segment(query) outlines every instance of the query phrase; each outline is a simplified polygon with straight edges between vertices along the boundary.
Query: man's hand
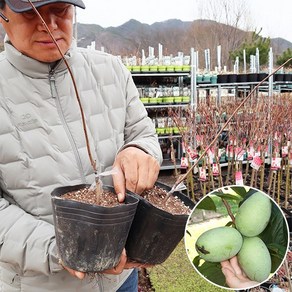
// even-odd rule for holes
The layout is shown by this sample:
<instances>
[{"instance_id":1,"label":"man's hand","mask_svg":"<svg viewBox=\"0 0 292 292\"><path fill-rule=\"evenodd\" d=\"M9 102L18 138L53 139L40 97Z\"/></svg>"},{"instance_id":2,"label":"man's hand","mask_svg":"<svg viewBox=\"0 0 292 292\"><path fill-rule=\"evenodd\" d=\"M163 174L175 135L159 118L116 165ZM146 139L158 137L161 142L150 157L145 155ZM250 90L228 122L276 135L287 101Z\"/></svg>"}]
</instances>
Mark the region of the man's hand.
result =
<instances>
[{"instance_id":1,"label":"man's hand","mask_svg":"<svg viewBox=\"0 0 292 292\"><path fill-rule=\"evenodd\" d=\"M70 268L65 266L62 263L63 268L68 271L71 275L81 280L83 280L86 274L86 273L74 270Z\"/></svg>"},{"instance_id":2,"label":"man's hand","mask_svg":"<svg viewBox=\"0 0 292 292\"><path fill-rule=\"evenodd\" d=\"M237 257L236 256L228 260L221 262L222 271L226 279L226 281L227 285L231 288L239 288L237 289L253 287L259 285L260 283L250 280L245 274L242 270L238 263Z\"/></svg>"},{"instance_id":3,"label":"man's hand","mask_svg":"<svg viewBox=\"0 0 292 292\"><path fill-rule=\"evenodd\" d=\"M148 267L152 267L153 265L144 264L131 262L129 262L128 263L125 249L123 249L118 265L113 268L102 271L99 273L109 274L118 275L122 273L124 269L140 268L142 267L146 268ZM81 280L83 280L86 274L86 273L74 270L70 268L65 266L61 263L65 270L67 270L72 276L76 277Z\"/></svg>"},{"instance_id":4,"label":"man's hand","mask_svg":"<svg viewBox=\"0 0 292 292\"><path fill-rule=\"evenodd\" d=\"M116 158L113 166L117 171L117 173L113 175L113 179L115 190L118 195L119 201L122 202L125 197L125 190L127 189L140 195L144 190L151 189L154 185L157 179L159 174L160 166L156 159L142 150L138 148L134 147L128 147L123 150L118 154Z\"/></svg>"}]
</instances>

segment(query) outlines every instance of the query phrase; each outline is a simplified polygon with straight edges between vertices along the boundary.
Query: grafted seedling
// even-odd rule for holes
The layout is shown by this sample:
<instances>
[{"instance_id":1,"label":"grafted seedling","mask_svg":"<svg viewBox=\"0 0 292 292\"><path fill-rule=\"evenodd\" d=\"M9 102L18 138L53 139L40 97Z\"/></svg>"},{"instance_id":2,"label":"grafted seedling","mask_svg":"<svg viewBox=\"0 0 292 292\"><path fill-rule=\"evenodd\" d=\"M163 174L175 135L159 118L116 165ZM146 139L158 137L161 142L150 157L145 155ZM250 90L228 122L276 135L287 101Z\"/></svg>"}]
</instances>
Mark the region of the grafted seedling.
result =
<instances>
[{"instance_id":1,"label":"grafted seedling","mask_svg":"<svg viewBox=\"0 0 292 292\"><path fill-rule=\"evenodd\" d=\"M61 57L65 64L67 68L71 78L73 85L75 93L77 99L81 114L82 124L85 137L87 150L90 161L91 164L95 174L96 186L96 194L98 198L99 203L100 201L100 197L102 190L98 174L97 165L96 167L96 162L93 158L88 136L85 117L81 102L81 101L74 76L70 67L66 59L57 42L43 18L38 11L34 5L31 0L28 0L33 10L42 22L47 32L51 38L59 52Z\"/></svg>"}]
</instances>

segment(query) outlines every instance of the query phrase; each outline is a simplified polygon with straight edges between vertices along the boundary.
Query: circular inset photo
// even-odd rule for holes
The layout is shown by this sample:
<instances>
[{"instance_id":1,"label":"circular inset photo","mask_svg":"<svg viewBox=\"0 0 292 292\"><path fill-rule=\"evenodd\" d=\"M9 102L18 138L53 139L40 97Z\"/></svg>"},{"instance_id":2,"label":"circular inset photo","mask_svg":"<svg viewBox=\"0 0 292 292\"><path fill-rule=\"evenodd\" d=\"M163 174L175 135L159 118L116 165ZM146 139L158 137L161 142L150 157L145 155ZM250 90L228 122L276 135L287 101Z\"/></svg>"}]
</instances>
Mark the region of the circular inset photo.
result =
<instances>
[{"instance_id":1,"label":"circular inset photo","mask_svg":"<svg viewBox=\"0 0 292 292\"><path fill-rule=\"evenodd\" d=\"M289 244L289 230L286 218L279 206L265 193L255 188L244 186L226 186L211 192L199 201L188 218L184 239L187 256L195 269L204 279L221 288L230 289L246 289L258 286L270 279L282 265L288 252Z\"/></svg>"}]
</instances>

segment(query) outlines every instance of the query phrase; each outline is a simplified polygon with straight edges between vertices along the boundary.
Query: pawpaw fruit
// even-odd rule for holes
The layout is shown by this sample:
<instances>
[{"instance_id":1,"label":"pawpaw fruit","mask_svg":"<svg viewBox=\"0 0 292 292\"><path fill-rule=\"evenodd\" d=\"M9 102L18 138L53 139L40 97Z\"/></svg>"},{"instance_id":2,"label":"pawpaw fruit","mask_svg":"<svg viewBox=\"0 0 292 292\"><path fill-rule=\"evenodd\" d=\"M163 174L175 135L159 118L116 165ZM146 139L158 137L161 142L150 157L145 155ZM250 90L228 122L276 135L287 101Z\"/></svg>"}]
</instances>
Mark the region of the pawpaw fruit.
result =
<instances>
[{"instance_id":1,"label":"pawpaw fruit","mask_svg":"<svg viewBox=\"0 0 292 292\"><path fill-rule=\"evenodd\" d=\"M268 224L271 215L272 205L270 198L260 192L256 192L246 199L243 203L239 208L237 213L235 217L235 224L238 231L243 235L247 237L253 237L258 235L265 229Z\"/></svg>"},{"instance_id":2,"label":"pawpaw fruit","mask_svg":"<svg viewBox=\"0 0 292 292\"><path fill-rule=\"evenodd\" d=\"M241 267L249 279L259 282L262 282L268 278L271 271L271 257L267 247L263 241L258 237L244 237L242 246L237 256L238 257L238 261Z\"/></svg>"},{"instance_id":3,"label":"pawpaw fruit","mask_svg":"<svg viewBox=\"0 0 292 292\"><path fill-rule=\"evenodd\" d=\"M213 262L220 262L231 258L236 255L239 251L242 245L243 241L242 235L234 228L230 227L218 227L206 231L200 235L196 242L195 246L197 251L201 258L206 261Z\"/></svg>"}]
</instances>

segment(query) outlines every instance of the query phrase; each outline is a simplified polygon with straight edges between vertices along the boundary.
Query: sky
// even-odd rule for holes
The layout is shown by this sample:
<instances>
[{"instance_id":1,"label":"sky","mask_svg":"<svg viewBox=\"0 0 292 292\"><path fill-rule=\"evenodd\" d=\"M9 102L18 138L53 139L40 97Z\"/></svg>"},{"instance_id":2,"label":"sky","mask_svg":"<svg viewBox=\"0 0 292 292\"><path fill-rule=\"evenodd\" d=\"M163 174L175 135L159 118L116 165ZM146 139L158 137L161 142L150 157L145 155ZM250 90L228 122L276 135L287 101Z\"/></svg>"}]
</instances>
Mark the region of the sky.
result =
<instances>
[{"instance_id":1,"label":"sky","mask_svg":"<svg viewBox=\"0 0 292 292\"><path fill-rule=\"evenodd\" d=\"M211 1L203 0L149 0L145 1L123 0L83 0L86 6L86 10L80 9L77 10L77 21L81 23L93 24L97 24L103 27L117 26L121 25L131 19L135 19L142 23L151 24L171 19L179 19L183 21L191 21L202 18L202 10L207 8L202 7ZM243 2L246 11L245 21L252 30L262 28L261 36L268 36L272 38L277 37L281 37L292 42L292 0L286 0L270 1L264 0L223 0L226 1L231 1L234 3ZM222 3L222 0L212 0L217 4ZM245 24L242 28L246 28ZM218 12L215 16L218 17Z\"/></svg>"}]
</instances>

